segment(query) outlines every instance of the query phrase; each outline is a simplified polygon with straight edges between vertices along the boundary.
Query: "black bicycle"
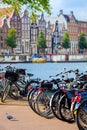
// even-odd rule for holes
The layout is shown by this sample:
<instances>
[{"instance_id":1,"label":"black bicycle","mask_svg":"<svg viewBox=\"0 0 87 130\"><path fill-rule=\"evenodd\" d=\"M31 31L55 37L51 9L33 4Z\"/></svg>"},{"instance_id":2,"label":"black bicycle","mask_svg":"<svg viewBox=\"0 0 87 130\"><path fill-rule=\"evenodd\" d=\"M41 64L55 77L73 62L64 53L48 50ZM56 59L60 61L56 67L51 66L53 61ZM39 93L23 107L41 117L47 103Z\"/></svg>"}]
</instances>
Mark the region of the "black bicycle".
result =
<instances>
[{"instance_id":1,"label":"black bicycle","mask_svg":"<svg viewBox=\"0 0 87 130\"><path fill-rule=\"evenodd\" d=\"M7 79L7 84L5 88L4 89L3 93L2 94L1 100L3 103L6 99L8 95L14 99L19 99L22 95L22 97L26 97L28 92L28 87L30 86L34 86L38 84L39 83L38 79L32 79L26 82L24 80L20 80L20 74L17 72L13 70L15 69L11 70L7 70L5 74L5 78ZM33 76L31 75L33 74L28 74L29 77Z\"/></svg>"},{"instance_id":2,"label":"black bicycle","mask_svg":"<svg viewBox=\"0 0 87 130\"><path fill-rule=\"evenodd\" d=\"M79 129L80 130L87 130L87 97L80 105L77 110L77 113L75 117L77 125Z\"/></svg>"}]
</instances>

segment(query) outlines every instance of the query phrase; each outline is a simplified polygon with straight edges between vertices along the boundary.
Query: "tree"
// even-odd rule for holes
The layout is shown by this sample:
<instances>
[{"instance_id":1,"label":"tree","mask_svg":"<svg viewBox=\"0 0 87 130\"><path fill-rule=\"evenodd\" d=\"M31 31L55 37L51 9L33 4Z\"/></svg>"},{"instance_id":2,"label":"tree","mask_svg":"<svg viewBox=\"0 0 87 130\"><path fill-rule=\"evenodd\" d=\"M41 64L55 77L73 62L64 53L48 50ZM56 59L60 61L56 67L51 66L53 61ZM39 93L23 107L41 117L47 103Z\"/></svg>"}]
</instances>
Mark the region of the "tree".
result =
<instances>
[{"instance_id":1,"label":"tree","mask_svg":"<svg viewBox=\"0 0 87 130\"><path fill-rule=\"evenodd\" d=\"M43 31L40 31L40 32L37 39L37 46L38 50L41 50L44 54L45 49L47 46L46 45L46 41Z\"/></svg>"},{"instance_id":2,"label":"tree","mask_svg":"<svg viewBox=\"0 0 87 130\"><path fill-rule=\"evenodd\" d=\"M10 28L12 29L9 29L7 37L5 37L4 41L5 39L5 44L10 47L11 47L13 53L13 47L14 49L17 45L16 40L17 42L16 34L16 30L14 28Z\"/></svg>"},{"instance_id":3,"label":"tree","mask_svg":"<svg viewBox=\"0 0 87 130\"><path fill-rule=\"evenodd\" d=\"M83 51L86 47L87 49L87 41L85 35L85 33L83 31L80 35L79 44L78 43L80 51L82 54L83 52Z\"/></svg>"},{"instance_id":4,"label":"tree","mask_svg":"<svg viewBox=\"0 0 87 130\"><path fill-rule=\"evenodd\" d=\"M41 11L42 13L43 10L47 12L49 14L51 14L51 8L49 2L51 0L43 0L45 1L41 0L2 0L1 3L7 4L17 8L20 9L21 9L21 8L23 5L27 7L28 9L29 7L29 13L31 11L36 12L37 11Z\"/></svg>"},{"instance_id":5,"label":"tree","mask_svg":"<svg viewBox=\"0 0 87 130\"><path fill-rule=\"evenodd\" d=\"M65 32L62 42L62 46L66 49L70 48L70 44L69 33L67 32Z\"/></svg>"}]
</instances>

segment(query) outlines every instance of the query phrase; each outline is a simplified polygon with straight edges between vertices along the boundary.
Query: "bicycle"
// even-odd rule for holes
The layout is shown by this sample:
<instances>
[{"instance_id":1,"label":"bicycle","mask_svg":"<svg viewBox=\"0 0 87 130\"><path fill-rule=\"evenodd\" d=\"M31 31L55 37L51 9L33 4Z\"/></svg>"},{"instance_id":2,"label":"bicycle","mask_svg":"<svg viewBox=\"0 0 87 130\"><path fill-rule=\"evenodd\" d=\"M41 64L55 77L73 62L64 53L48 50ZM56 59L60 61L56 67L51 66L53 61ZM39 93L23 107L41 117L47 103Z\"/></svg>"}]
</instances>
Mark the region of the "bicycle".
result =
<instances>
[{"instance_id":1,"label":"bicycle","mask_svg":"<svg viewBox=\"0 0 87 130\"><path fill-rule=\"evenodd\" d=\"M1 100L3 103L5 101L8 95L10 95L11 98L12 96L12 98L17 100L18 99L22 96L22 97L26 97L28 92L28 88L31 84L33 87L33 83L35 87L35 84L38 84L38 79L32 79L26 82L23 80L24 81L20 80L19 75L21 75L17 73L16 70L15 68L14 70L14 68L10 66L10 70L7 70L5 74L5 77L8 81L8 83L4 90L2 95ZM29 76L29 80L31 76L31 74L26 75Z\"/></svg>"},{"instance_id":2,"label":"bicycle","mask_svg":"<svg viewBox=\"0 0 87 130\"><path fill-rule=\"evenodd\" d=\"M80 130L86 130L87 128L87 96L86 99L82 101L77 110L77 114L75 116L75 120L77 125L79 129Z\"/></svg>"},{"instance_id":3,"label":"bicycle","mask_svg":"<svg viewBox=\"0 0 87 130\"><path fill-rule=\"evenodd\" d=\"M70 78L70 80L68 77L68 80L63 80L61 81L63 82L59 82L59 88L52 96L50 102L50 104L52 111L57 118L68 122L74 122L73 114L70 109L71 105L71 101L72 97L76 96L74 94L77 90L78 92L81 86L82 88L82 82L81 85L79 81L79 85L77 81L79 80L79 78L80 74L78 74L78 70L72 71L74 70L70 70L70 71L75 73L75 77L74 79ZM65 87L64 85L64 81L65 81L65 83ZM64 73L70 72L68 71ZM66 81L68 81L70 82L66 82Z\"/></svg>"}]
</instances>

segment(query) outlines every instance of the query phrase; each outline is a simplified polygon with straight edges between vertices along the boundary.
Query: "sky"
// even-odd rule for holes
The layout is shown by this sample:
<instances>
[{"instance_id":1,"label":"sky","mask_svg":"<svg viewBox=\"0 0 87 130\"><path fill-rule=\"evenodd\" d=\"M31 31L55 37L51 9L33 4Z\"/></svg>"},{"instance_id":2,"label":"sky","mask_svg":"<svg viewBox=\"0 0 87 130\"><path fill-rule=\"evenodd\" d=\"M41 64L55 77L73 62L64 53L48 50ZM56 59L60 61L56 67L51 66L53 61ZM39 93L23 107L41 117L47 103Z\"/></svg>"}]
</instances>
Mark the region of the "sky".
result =
<instances>
[{"instance_id":1,"label":"sky","mask_svg":"<svg viewBox=\"0 0 87 130\"><path fill-rule=\"evenodd\" d=\"M73 11L73 13L77 20L82 20L87 21L87 0L49 0L50 2L50 4L52 8L52 15L50 15L55 17L60 13L58 12L62 9L64 14L70 14L70 11ZM0 7L4 6L5 5L1 5L0 3Z\"/></svg>"},{"instance_id":2,"label":"sky","mask_svg":"<svg viewBox=\"0 0 87 130\"><path fill-rule=\"evenodd\" d=\"M50 0L50 4L52 8L52 16L57 16L58 15L60 10L62 9L64 14L70 14L70 11L73 11L73 13L77 20L85 20L83 21L87 20L87 0Z\"/></svg>"}]
</instances>

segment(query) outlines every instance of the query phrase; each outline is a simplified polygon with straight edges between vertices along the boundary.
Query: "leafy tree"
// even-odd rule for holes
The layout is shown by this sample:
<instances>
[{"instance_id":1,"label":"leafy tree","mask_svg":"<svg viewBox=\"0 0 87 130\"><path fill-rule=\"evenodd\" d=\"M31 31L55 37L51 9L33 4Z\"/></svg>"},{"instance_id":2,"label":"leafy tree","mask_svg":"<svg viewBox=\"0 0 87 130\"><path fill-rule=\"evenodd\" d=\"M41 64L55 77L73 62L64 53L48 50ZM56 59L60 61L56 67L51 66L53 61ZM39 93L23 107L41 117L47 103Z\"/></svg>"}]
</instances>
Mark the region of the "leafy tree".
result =
<instances>
[{"instance_id":1,"label":"leafy tree","mask_svg":"<svg viewBox=\"0 0 87 130\"><path fill-rule=\"evenodd\" d=\"M14 28L10 28L12 29L9 29L7 37L5 37L4 41L5 39L5 44L10 47L11 47L13 53L13 47L14 49L17 45L16 40L17 42L16 34L16 30Z\"/></svg>"},{"instance_id":2,"label":"leafy tree","mask_svg":"<svg viewBox=\"0 0 87 130\"><path fill-rule=\"evenodd\" d=\"M67 49L70 48L70 44L69 33L67 32L65 32L62 42L62 44L63 48Z\"/></svg>"},{"instance_id":3,"label":"leafy tree","mask_svg":"<svg viewBox=\"0 0 87 130\"><path fill-rule=\"evenodd\" d=\"M38 49L43 51L44 53L46 46L47 48L46 44L46 41L43 31L40 31L40 32L37 39L37 45Z\"/></svg>"},{"instance_id":4,"label":"leafy tree","mask_svg":"<svg viewBox=\"0 0 87 130\"><path fill-rule=\"evenodd\" d=\"M80 52L83 52L84 49L87 48L87 41L85 35L85 33L83 32L80 34L79 45Z\"/></svg>"},{"instance_id":5,"label":"leafy tree","mask_svg":"<svg viewBox=\"0 0 87 130\"><path fill-rule=\"evenodd\" d=\"M23 5L27 7L28 9L29 7L29 12L32 11L34 12L39 11L43 11L43 10L47 12L49 14L51 14L51 8L49 2L51 0L43 0L45 1L41 0L1 0L1 3L7 4L17 8L20 9L21 9L21 8Z\"/></svg>"}]
</instances>

